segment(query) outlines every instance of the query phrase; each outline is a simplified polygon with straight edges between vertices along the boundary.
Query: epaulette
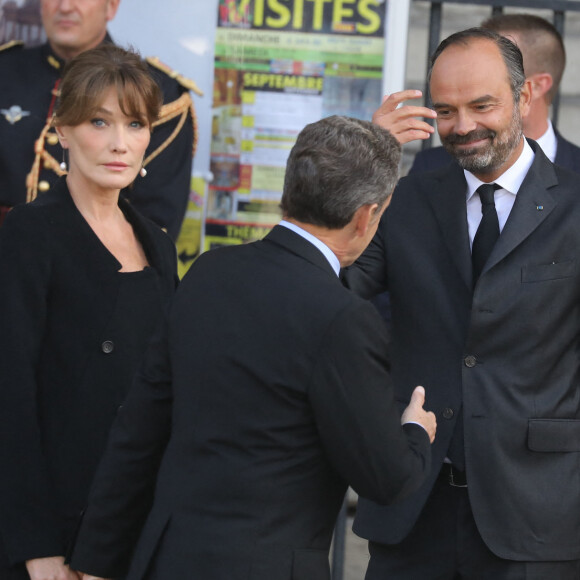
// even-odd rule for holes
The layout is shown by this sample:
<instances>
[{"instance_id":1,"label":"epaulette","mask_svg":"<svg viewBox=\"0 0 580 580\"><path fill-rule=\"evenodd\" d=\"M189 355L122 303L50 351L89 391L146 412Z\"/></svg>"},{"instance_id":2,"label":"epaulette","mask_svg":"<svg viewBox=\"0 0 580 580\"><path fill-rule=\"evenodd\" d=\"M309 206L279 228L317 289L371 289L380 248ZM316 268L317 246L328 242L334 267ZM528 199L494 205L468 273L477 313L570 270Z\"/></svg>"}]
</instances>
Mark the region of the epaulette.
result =
<instances>
[{"instance_id":1,"label":"epaulette","mask_svg":"<svg viewBox=\"0 0 580 580\"><path fill-rule=\"evenodd\" d=\"M24 42L19 40L13 40L1 45L0 46L0 52L4 52L13 49L17 47L21 47L20 48L24 47Z\"/></svg>"},{"instance_id":2,"label":"epaulette","mask_svg":"<svg viewBox=\"0 0 580 580\"><path fill-rule=\"evenodd\" d=\"M195 93L199 96L203 96L203 92L199 88L194 81L184 76L164 63L157 57L146 57L146 62L153 67L161 71L171 78L175 80L186 89Z\"/></svg>"}]
</instances>

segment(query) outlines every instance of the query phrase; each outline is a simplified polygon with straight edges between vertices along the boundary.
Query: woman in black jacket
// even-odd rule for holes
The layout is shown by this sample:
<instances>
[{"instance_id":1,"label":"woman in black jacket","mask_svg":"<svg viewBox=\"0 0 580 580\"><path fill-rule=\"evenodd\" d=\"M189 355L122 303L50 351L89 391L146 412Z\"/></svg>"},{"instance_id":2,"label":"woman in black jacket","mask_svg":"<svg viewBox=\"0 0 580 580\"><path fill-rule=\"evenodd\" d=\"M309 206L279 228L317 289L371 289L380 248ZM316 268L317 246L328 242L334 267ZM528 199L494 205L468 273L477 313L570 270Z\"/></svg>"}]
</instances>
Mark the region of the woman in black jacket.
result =
<instances>
[{"instance_id":1,"label":"woman in black jacket","mask_svg":"<svg viewBox=\"0 0 580 580\"><path fill-rule=\"evenodd\" d=\"M106 441L108 429L125 395L150 338L177 284L175 248L166 233L135 212L119 193L136 179L146 179L142 161L162 99L160 90L137 54L109 45L83 53L68 64L61 84L54 122L62 147L68 152L68 175L35 201L12 209L0 231L0 471L0 578L37 580L78 578L64 563L65 553Z\"/></svg>"}]
</instances>

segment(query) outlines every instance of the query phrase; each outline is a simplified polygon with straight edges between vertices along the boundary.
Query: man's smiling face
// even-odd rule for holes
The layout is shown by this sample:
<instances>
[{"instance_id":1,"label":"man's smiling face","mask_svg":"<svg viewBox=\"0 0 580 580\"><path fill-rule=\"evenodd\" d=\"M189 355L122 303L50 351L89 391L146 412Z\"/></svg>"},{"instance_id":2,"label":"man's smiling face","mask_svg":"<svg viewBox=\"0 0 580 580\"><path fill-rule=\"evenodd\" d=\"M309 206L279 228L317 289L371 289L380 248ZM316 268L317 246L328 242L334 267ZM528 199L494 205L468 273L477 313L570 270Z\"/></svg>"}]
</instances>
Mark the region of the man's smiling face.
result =
<instances>
[{"instance_id":1,"label":"man's smiling face","mask_svg":"<svg viewBox=\"0 0 580 580\"><path fill-rule=\"evenodd\" d=\"M471 39L468 44L458 44L447 47L436 60L432 70L430 88L433 106L437 113L437 125L442 144L463 168L488 181L500 175L516 161L523 147L522 130L522 113L527 111L527 96L528 87L524 85L520 102L515 104L506 65L499 49L490 39Z\"/></svg>"}]
</instances>

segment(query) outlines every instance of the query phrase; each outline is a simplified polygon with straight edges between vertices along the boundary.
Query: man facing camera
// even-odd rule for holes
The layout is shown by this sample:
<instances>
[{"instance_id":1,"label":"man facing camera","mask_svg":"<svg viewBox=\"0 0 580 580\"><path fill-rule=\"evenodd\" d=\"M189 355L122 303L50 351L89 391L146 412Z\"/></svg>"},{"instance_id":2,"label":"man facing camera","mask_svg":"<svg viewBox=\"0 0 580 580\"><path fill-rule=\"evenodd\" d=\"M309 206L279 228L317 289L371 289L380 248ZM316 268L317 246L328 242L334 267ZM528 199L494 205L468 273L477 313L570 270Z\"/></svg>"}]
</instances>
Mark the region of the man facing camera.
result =
<instances>
[{"instance_id":1,"label":"man facing camera","mask_svg":"<svg viewBox=\"0 0 580 580\"><path fill-rule=\"evenodd\" d=\"M558 91L566 63L566 55L563 40L557 29L545 19L532 14L515 13L498 15L488 19L481 24L483 28L493 30L515 42L522 52L526 78L530 81L532 94L529 110L523 121L523 129L525 136L535 140L549 159L556 164L580 174L580 148L564 138L553 126L550 120L550 110L552 102ZM453 158L444 147L435 147L421 151L416 155L410 172L430 171L451 163Z\"/></svg>"},{"instance_id":2,"label":"man facing camera","mask_svg":"<svg viewBox=\"0 0 580 580\"><path fill-rule=\"evenodd\" d=\"M509 580L580 579L580 367L578 354L580 319L580 212L578 175L551 163L537 143L523 136L523 120L529 112L533 91L524 74L522 54L513 42L491 30L476 28L452 34L439 45L431 60L430 89L441 141L457 163L435 171L415 174L402 178L372 243L346 275L350 287L366 297L388 289L392 307L392 376L398 397L404 398L416 384L429 384L429 401L439 420L438 436L433 448L432 473L426 485L399 505L379 506L363 499L358 504L354 532L370 540L367 580Z\"/></svg>"},{"instance_id":3,"label":"man facing camera","mask_svg":"<svg viewBox=\"0 0 580 580\"><path fill-rule=\"evenodd\" d=\"M330 117L307 126L301 133L289 157L282 200L284 219L263 241L203 253L181 283L164 330L154 343L112 430L109 449L98 473L70 566L103 579L128 574L127 579L201 578L205 580L298 580L330 578L328 555L335 520L349 483L359 494L385 504L401 499L420 487L430 467L430 444L435 432L434 415L423 410L424 390L418 387L401 407L394 400L389 377L388 342L383 323L372 306L343 287L338 278L339 269L354 262L372 238L396 181L401 147L388 132L369 123L343 117Z\"/></svg>"}]
</instances>

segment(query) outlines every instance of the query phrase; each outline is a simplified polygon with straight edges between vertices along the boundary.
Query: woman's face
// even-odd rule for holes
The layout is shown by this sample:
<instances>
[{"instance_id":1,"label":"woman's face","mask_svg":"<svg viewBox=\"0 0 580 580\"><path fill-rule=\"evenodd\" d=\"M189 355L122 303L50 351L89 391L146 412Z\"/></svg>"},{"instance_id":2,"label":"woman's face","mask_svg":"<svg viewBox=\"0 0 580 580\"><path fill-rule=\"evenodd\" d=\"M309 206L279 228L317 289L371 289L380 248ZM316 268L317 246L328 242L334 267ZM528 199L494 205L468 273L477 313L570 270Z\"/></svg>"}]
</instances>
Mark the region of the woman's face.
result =
<instances>
[{"instance_id":1,"label":"woman's face","mask_svg":"<svg viewBox=\"0 0 580 580\"><path fill-rule=\"evenodd\" d=\"M97 112L88 120L77 126L63 126L57 128L62 146L69 151L69 172L68 181L72 180L79 185L105 190L119 190L131 184L141 168L145 152L150 140L150 128L137 119L125 115L120 108L116 89L112 87L104 93L104 98Z\"/></svg>"}]
</instances>

